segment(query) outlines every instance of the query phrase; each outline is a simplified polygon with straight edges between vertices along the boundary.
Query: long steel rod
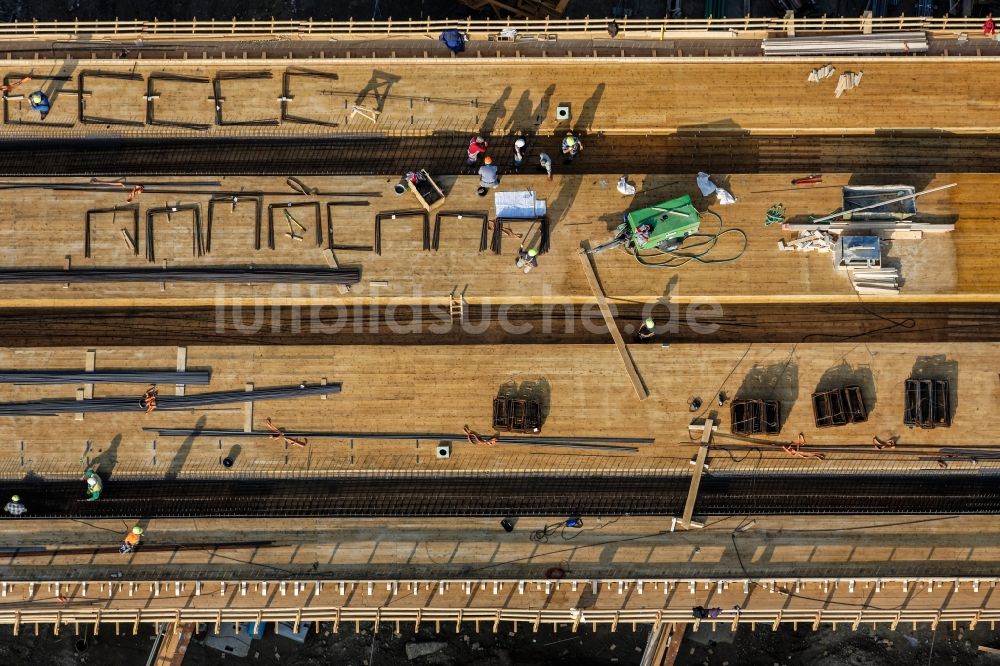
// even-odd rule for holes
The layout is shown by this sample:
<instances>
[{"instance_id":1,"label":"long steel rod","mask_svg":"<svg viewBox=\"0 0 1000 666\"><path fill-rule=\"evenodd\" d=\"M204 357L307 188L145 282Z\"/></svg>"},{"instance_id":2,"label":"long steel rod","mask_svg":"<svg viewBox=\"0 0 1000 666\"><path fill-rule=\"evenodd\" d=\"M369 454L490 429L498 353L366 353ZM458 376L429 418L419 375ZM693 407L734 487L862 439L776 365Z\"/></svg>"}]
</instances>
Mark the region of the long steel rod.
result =
<instances>
[{"instance_id":1,"label":"long steel rod","mask_svg":"<svg viewBox=\"0 0 1000 666\"><path fill-rule=\"evenodd\" d=\"M122 282L197 282L243 284L301 283L306 284L354 284L360 281L361 273L359 268L341 268L337 269L323 268L310 269L288 268L266 268L240 269L218 268L183 269L175 268L157 269L143 268L121 269L56 270L48 269L0 270L0 284L27 283L75 283Z\"/></svg>"},{"instance_id":2,"label":"long steel rod","mask_svg":"<svg viewBox=\"0 0 1000 666\"><path fill-rule=\"evenodd\" d=\"M96 371L92 372L68 370L62 371L54 370L52 371L0 371L0 384L68 384L91 383L117 383L138 384L173 383L189 385L206 385L210 383L211 372L205 371L177 372L166 371L162 372L152 371Z\"/></svg>"},{"instance_id":3,"label":"long steel rod","mask_svg":"<svg viewBox=\"0 0 1000 666\"><path fill-rule=\"evenodd\" d=\"M309 437L338 439L383 440L450 441L460 441L468 439L465 434L429 433L405 433L389 432L383 433L336 431L306 431L284 430L284 434L291 437ZM527 437L507 436L500 434L497 440L502 443L535 445L580 443L599 444L652 444L655 440L651 438L583 437ZM249 437L274 436L274 432L266 431L218 430L208 430L169 428L143 428L147 431L154 432L163 437L207 436L214 437Z\"/></svg>"},{"instance_id":4,"label":"long steel rod","mask_svg":"<svg viewBox=\"0 0 1000 666\"><path fill-rule=\"evenodd\" d=\"M216 392L179 396L157 396L156 401L156 410L184 410L207 406L222 404L315 396L339 393L342 387L338 382L333 384L256 389L252 391L236 391ZM0 403L0 416L41 416L71 413L110 413L146 411L147 407L139 395L134 396L101 398L87 400L65 399L50 399L28 402Z\"/></svg>"}]
</instances>

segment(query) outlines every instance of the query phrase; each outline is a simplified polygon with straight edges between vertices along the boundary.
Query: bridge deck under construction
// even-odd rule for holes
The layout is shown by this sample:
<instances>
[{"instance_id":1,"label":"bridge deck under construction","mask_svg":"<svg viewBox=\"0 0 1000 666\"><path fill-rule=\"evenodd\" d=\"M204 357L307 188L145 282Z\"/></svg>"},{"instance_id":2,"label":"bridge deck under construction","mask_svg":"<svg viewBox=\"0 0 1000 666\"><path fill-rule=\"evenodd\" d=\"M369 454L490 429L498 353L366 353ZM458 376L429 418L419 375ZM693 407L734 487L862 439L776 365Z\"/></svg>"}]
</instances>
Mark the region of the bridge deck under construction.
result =
<instances>
[{"instance_id":1,"label":"bridge deck under construction","mask_svg":"<svg viewBox=\"0 0 1000 666\"><path fill-rule=\"evenodd\" d=\"M978 133L995 131L998 93L981 83L991 77L995 64L984 58L934 59L933 74L928 76L926 59L829 58L783 61L716 58L706 60L622 58L589 59L467 58L421 61L365 58L326 63L313 59L231 62L156 60L63 60L48 62L6 60L4 75L10 83L30 74L54 103L46 122L39 122L23 97L7 100L4 130L58 136L60 132L104 135L110 131L231 133L249 130L270 132L341 129L422 133L453 129L500 134L520 130L556 131L575 128L595 132L654 134L703 131L791 131L817 134L874 133L897 129ZM806 82L811 70L833 62L839 72L864 72L862 85L835 98L837 75L815 84ZM381 112L376 123L352 113L355 104ZM556 105L572 109L569 121L554 120Z\"/></svg>"},{"instance_id":2,"label":"bridge deck under construction","mask_svg":"<svg viewBox=\"0 0 1000 666\"><path fill-rule=\"evenodd\" d=\"M327 267L321 251L330 245L329 226L333 226L335 255L342 265L361 268L361 282L344 295L329 287L283 284L274 285L116 284L0 284L0 305L7 307L214 307L220 304L271 304L300 305L393 303L447 306L453 293L473 304L577 304L593 302L578 256L582 240L595 245L609 239L625 211L696 191L694 174L631 176L640 193L629 200L616 192L617 175L557 175L552 181L530 172L502 176L503 190L531 190L547 204L551 251L540 257L539 268L526 276L513 265L519 243L539 243L540 225L505 225L499 255L488 247L481 252L482 220L447 218L441 220L437 249L423 250L420 215L384 222L381 234L381 254L375 253L375 215L418 209L416 198L393 194L395 179L382 177L307 178L306 184L322 193L310 197L291 190L284 177L198 177L183 180L211 186L169 185L180 178L145 180L148 189L128 205L129 185L101 192L76 191L91 186L85 179L3 181L10 187L40 187L44 189L8 189L0 256L8 269L98 268ZM738 234L726 235L704 259L711 261L737 258L721 265L692 262L677 270L644 269L620 249L595 256L598 273L611 302L824 303L856 303L859 298L845 272L834 269L831 253L779 252L778 241L796 236L777 225L764 226L764 211L777 202L784 202L788 221L833 213L843 205L841 187L848 184L916 184L919 188L958 185L917 199L922 219L954 224L954 231L895 240L886 248L887 264L898 266L903 285L892 301L939 302L993 302L1000 299L1000 279L994 269L990 240L1000 207L980 195L996 186L997 176L984 174L892 175L871 176L827 175L819 186L792 187L793 174L779 175L735 175L719 179L738 199L735 205L717 207L713 197L701 199L699 205L719 213L724 227L707 214L701 224L706 234L737 227L745 232L749 242L743 254ZM476 197L477 179L442 177L447 196L444 206L428 216L428 234L432 234L438 212L463 212L495 217L492 197ZM207 225L209 201L215 193L260 193L260 229L255 229L257 203L247 196L234 209L230 199L214 203L212 230ZM179 206L178 211L155 218L155 261L146 257L148 211ZM198 256L192 245L195 208L199 217L203 254ZM298 226L292 238L281 208L288 206ZM132 236L136 218L140 229L132 247L123 239L122 229ZM269 208L273 223L274 250L268 247ZM89 244L86 234L88 211L92 212ZM863 297L868 301L888 298L878 294Z\"/></svg>"}]
</instances>

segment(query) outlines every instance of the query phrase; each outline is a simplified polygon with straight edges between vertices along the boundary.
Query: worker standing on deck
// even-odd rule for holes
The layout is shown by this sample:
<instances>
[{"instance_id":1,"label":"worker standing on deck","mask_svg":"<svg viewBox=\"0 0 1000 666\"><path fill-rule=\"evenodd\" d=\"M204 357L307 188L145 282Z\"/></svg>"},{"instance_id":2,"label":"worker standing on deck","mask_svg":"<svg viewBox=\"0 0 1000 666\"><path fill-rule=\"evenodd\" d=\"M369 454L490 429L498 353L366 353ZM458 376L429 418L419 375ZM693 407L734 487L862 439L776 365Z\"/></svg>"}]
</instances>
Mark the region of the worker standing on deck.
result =
<instances>
[{"instance_id":1,"label":"worker standing on deck","mask_svg":"<svg viewBox=\"0 0 1000 666\"><path fill-rule=\"evenodd\" d=\"M540 161L539 165L541 170L545 171L547 175L547 179L551 181L553 179L552 166L552 161L549 155L543 152L539 157Z\"/></svg>"},{"instance_id":2,"label":"worker standing on deck","mask_svg":"<svg viewBox=\"0 0 1000 666\"><path fill-rule=\"evenodd\" d=\"M124 539L123 545L119 548L122 554L127 554L133 552L140 542L144 531L142 527L135 525Z\"/></svg>"},{"instance_id":3,"label":"worker standing on deck","mask_svg":"<svg viewBox=\"0 0 1000 666\"><path fill-rule=\"evenodd\" d=\"M526 251L522 245L519 250L515 263L518 268L523 268L523 272L526 274L538 266L537 256L539 251L535 248L531 248Z\"/></svg>"},{"instance_id":4,"label":"worker standing on deck","mask_svg":"<svg viewBox=\"0 0 1000 666\"><path fill-rule=\"evenodd\" d=\"M4 510L7 513L13 516L18 516L26 513L26 508L24 504L20 502L20 497L17 495L13 495L10 502L5 505Z\"/></svg>"},{"instance_id":5,"label":"worker standing on deck","mask_svg":"<svg viewBox=\"0 0 1000 666\"><path fill-rule=\"evenodd\" d=\"M95 501L99 498L103 489L103 483L99 475L92 470L85 470L83 477L87 482L88 501Z\"/></svg>"},{"instance_id":6,"label":"worker standing on deck","mask_svg":"<svg viewBox=\"0 0 1000 666\"><path fill-rule=\"evenodd\" d=\"M499 184L497 167L493 165L493 161L490 156L486 156L484 160L484 164L478 171L480 178L479 192L480 196L485 196L486 190L498 187Z\"/></svg>"},{"instance_id":7,"label":"worker standing on deck","mask_svg":"<svg viewBox=\"0 0 1000 666\"><path fill-rule=\"evenodd\" d=\"M514 157L513 164L515 173L518 173L524 162L526 146L526 141L522 138L518 138L514 143L513 149Z\"/></svg>"},{"instance_id":8,"label":"worker standing on deck","mask_svg":"<svg viewBox=\"0 0 1000 666\"><path fill-rule=\"evenodd\" d=\"M28 96L28 100L32 109L39 112L43 121L50 110L50 101L47 95L39 89Z\"/></svg>"},{"instance_id":9,"label":"worker standing on deck","mask_svg":"<svg viewBox=\"0 0 1000 666\"><path fill-rule=\"evenodd\" d=\"M477 162L480 154L485 154L489 144L484 137L476 135L472 138L469 144L468 151L468 165L472 166Z\"/></svg>"},{"instance_id":10,"label":"worker standing on deck","mask_svg":"<svg viewBox=\"0 0 1000 666\"><path fill-rule=\"evenodd\" d=\"M564 156L564 163L568 164L573 161L582 150L583 148L582 142L571 133L570 131L562 141L562 152Z\"/></svg>"}]
</instances>

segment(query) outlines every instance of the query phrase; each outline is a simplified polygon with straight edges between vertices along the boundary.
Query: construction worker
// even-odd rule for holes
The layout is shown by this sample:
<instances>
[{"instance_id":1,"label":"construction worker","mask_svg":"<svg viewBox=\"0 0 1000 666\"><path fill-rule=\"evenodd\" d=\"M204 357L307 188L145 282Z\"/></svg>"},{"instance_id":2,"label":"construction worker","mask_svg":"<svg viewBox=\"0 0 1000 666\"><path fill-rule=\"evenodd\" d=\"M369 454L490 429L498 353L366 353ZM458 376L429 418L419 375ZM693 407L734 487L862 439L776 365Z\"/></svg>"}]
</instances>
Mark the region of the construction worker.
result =
<instances>
[{"instance_id":1,"label":"construction worker","mask_svg":"<svg viewBox=\"0 0 1000 666\"><path fill-rule=\"evenodd\" d=\"M478 161L479 155L485 153L489 145L485 138L478 135L472 138L469 144L468 151L468 161L467 163L470 167Z\"/></svg>"},{"instance_id":2,"label":"construction worker","mask_svg":"<svg viewBox=\"0 0 1000 666\"><path fill-rule=\"evenodd\" d=\"M50 110L50 101L46 94L40 90L37 90L29 95L28 98L31 108L36 111L40 112L41 118L44 120Z\"/></svg>"},{"instance_id":3,"label":"construction worker","mask_svg":"<svg viewBox=\"0 0 1000 666\"><path fill-rule=\"evenodd\" d=\"M568 132L562 143L562 151L564 158L564 163L568 164L573 161L582 150L583 148L582 142L577 138L573 136L572 132Z\"/></svg>"},{"instance_id":4,"label":"construction worker","mask_svg":"<svg viewBox=\"0 0 1000 666\"><path fill-rule=\"evenodd\" d=\"M645 319L642 325L638 330L637 335L640 342L644 342L651 341L655 335L655 322L653 318L650 317Z\"/></svg>"},{"instance_id":5,"label":"construction worker","mask_svg":"<svg viewBox=\"0 0 1000 666\"><path fill-rule=\"evenodd\" d=\"M493 165L493 161L490 156L486 156L482 167L478 171L480 178L480 190L492 188L496 188L499 184L497 167Z\"/></svg>"},{"instance_id":6,"label":"construction worker","mask_svg":"<svg viewBox=\"0 0 1000 666\"><path fill-rule=\"evenodd\" d=\"M532 248L525 250L522 244L519 250L515 263L518 268L523 268L523 272L526 274L538 266L537 256L539 255L537 248Z\"/></svg>"},{"instance_id":7,"label":"construction worker","mask_svg":"<svg viewBox=\"0 0 1000 666\"><path fill-rule=\"evenodd\" d=\"M549 155L543 152L539 155L540 163L540 169L547 173L547 179L551 181L553 178L552 161Z\"/></svg>"},{"instance_id":8,"label":"construction worker","mask_svg":"<svg viewBox=\"0 0 1000 666\"><path fill-rule=\"evenodd\" d=\"M144 533L143 527L136 525L131 530L125 537L123 544L120 548L120 553L125 554L133 552L139 544Z\"/></svg>"},{"instance_id":9,"label":"construction worker","mask_svg":"<svg viewBox=\"0 0 1000 666\"><path fill-rule=\"evenodd\" d=\"M26 508L24 504L20 502L20 497L17 495L13 495L10 502L5 505L4 511L13 516L18 516L26 513Z\"/></svg>"},{"instance_id":10,"label":"construction worker","mask_svg":"<svg viewBox=\"0 0 1000 666\"><path fill-rule=\"evenodd\" d=\"M88 501L96 501L100 496L103 489L103 483L100 477L92 470L85 470L83 477L87 482Z\"/></svg>"},{"instance_id":11,"label":"construction worker","mask_svg":"<svg viewBox=\"0 0 1000 666\"><path fill-rule=\"evenodd\" d=\"M523 165L526 147L526 141L522 138L518 138L514 143L513 149L514 157L513 164L515 172L517 173Z\"/></svg>"}]
</instances>

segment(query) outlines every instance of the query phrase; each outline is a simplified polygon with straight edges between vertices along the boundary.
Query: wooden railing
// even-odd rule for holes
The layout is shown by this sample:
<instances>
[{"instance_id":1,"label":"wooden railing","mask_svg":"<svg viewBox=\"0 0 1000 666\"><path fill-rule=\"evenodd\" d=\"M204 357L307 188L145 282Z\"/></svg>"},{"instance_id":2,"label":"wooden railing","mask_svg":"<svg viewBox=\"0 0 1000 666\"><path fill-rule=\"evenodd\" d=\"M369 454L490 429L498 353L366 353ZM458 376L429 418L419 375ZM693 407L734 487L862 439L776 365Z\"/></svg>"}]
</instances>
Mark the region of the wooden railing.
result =
<instances>
[{"instance_id":1,"label":"wooden railing","mask_svg":"<svg viewBox=\"0 0 1000 666\"><path fill-rule=\"evenodd\" d=\"M509 29L532 35L553 35L557 37L608 37L608 26L612 19L587 17L580 19L525 20L513 19L402 20L368 21L260 20L232 20L138 21L132 20L53 22L36 21L0 23L0 39L26 38L123 39L152 39L214 37L269 37L340 40L402 37L436 39L443 29L457 28L478 39ZM674 38L680 33L702 33L709 31L724 33L787 33L793 25L795 33L859 33L893 31L966 32L980 33L982 19L946 17L919 17L853 18L825 17L800 19L755 17L712 19L615 19L618 29L617 38Z\"/></svg>"}]
</instances>

